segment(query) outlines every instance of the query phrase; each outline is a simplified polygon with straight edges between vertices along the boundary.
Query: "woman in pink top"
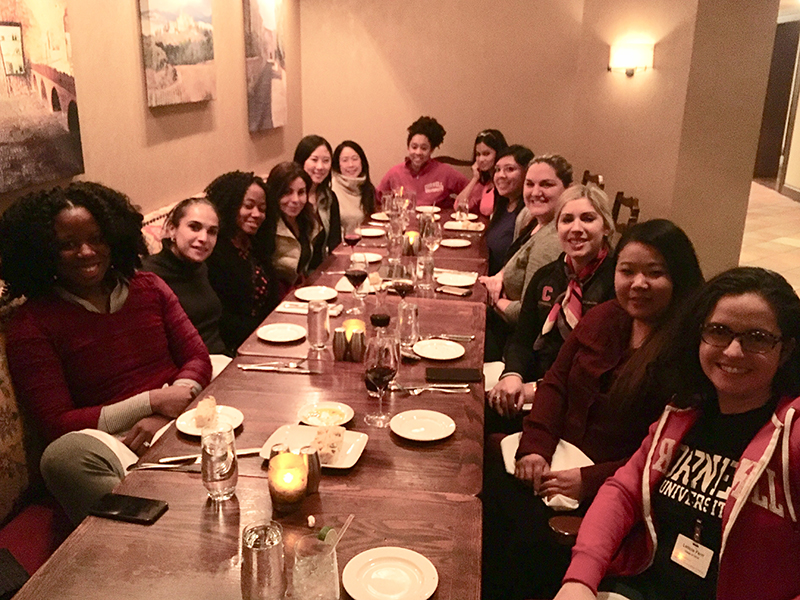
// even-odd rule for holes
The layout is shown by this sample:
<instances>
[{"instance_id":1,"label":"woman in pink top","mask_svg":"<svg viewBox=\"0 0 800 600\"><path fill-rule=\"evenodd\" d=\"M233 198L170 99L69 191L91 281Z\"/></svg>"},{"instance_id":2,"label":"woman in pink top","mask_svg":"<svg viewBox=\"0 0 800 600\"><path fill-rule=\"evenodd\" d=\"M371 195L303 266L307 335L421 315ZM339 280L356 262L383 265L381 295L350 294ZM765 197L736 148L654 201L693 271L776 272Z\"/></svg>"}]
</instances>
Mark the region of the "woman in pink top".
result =
<instances>
[{"instance_id":1,"label":"woman in pink top","mask_svg":"<svg viewBox=\"0 0 800 600\"><path fill-rule=\"evenodd\" d=\"M495 129L485 129L478 134L475 141L473 153L472 178L456 199L456 203L463 206L465 202L469 210L479 209L482 216L491 217L494 207L494 188L493 179L497 154L509 146L502 133Z\"/></svg>"},{"instance_id":2,"label":"woman in pink top","mask_svg":"<svg viewBox=\"0 0 800 600\"><path fill-rule=\"evenodd\" d=\"M453 199L464 189L468 182L466 177L451 167L431 158L432 152L442 144L446 131L435 118L422 116L408 128L408 155L403 163L394 166L385 174L378 187L376 195L378 198L384 193L401 188L415 193L417 206L432 205L447 207L453 206Z\"/></svg>"}]
</instances>

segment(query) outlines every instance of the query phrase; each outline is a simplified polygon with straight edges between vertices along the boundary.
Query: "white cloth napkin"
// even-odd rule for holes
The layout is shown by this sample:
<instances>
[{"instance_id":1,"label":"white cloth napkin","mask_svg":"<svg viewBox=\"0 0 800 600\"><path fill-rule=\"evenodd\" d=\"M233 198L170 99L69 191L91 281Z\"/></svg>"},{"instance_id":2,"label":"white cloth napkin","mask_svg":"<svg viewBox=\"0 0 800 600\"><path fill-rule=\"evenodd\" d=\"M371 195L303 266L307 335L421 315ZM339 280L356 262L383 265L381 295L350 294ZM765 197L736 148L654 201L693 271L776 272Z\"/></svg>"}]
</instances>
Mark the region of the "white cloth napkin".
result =
<instances>
[{"instance_id":1,"label":"white cloth napkin","mask_svg":"<svg viewBox=\"0 0 800 600\"><path fill-rule=\"evenodd\" d=\"M290 314L300 314L305 315L308 311L308 302L290 301L283 301L275 310L275 312ZM329 316L336 317L340 315L343 309L342 303L334 306L329 305Z\"/></svg>"},{"instance_id":2,"label":"white cloth napkin","mask_svg":"<svg viewBox=\"0 0 800 600\"><path fill-rule=\"evenodd\" d=\"M334 289L339 292L345 293L346 292L352 292L354 288L353 286L345 276L342 276L336 284ZM375 293L375 290L370 283L369 278L362 285L360 289L362 293Z\"/></svg>"},{"instance_id":3,"label":"white cloth napkin","mask_svg":"<svg viewBox=\"0 0 800 600\"><path fill-rule=\"evenodd\" d=\"M575 468L580 468L593 465L593 461L574 445L563 440L560 440L553 455L550 467L551 471L558 471ZM501 449L506 470L510 475L515 473L516 454L522 433L520 432L505 437L501 442ZM543 498L544 503L555 510L575 510L579 504L577 500L558 494L549 498Z\"/></svg>"}]
</instances>

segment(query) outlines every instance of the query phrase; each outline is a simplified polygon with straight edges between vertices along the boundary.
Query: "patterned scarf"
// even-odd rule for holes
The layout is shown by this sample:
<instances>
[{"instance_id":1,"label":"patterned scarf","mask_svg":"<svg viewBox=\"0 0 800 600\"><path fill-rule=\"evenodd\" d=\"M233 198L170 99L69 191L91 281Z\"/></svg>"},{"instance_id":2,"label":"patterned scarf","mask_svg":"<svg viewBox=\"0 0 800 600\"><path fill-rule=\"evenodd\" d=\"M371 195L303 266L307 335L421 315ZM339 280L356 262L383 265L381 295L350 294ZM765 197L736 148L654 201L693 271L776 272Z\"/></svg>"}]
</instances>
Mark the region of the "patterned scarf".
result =
<instances>
[{"instance_id":1,"label":"patterned scarf","mask_svg":"<svg viewBox=\"0 0 800 600\"><path fill-rule=\"evenodd\" d=\"M537 338L534 344L534 349L538 351L544 344L544 336L557 326L562 339L566 339L582 317L583 287L590 279L608 255L608 249L604 246L595 258L582 269L580 273L575 274L573 261L570 256L565 256L565 269L569 278L569 282L566 291L557 298L551 310L545 320L541 333Z\"/></svg>"}]
</instances>

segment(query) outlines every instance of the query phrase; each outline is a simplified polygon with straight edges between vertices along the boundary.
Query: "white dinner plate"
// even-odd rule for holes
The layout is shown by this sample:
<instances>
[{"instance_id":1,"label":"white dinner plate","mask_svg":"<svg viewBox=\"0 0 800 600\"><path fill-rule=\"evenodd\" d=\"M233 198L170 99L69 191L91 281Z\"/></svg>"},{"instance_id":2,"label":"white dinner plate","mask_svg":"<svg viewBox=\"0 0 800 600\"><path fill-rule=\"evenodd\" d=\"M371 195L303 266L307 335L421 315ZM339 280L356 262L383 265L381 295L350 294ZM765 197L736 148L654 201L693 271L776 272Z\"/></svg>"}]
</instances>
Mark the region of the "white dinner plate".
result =
<instances>
[{"instance_id":1,"label":"white dinner plate","mask_svg":"<svg viewBox=\"0 0 800 600\"><path fill-rule=\"evenodd\" d=\"M376 212L371 215L371 219L378 221L389 221L390 217L384 212Z\"/></svg>"},{"instance_id":2,"label":"white dinner plate","mask_svg":"<svg viewBox=\"0 0 800 600\"><path fill-rule=\"evenodd\" d=\"M463 273L442 273L435 276L437 282L442 285L460 287L470 287L476 283L476 277L472 275Z\"/></svg>"},{"instance_id":3,"label":"white dinner plate","mask_svg":"<svg viewBox=\"0 0 800 600\"><path fill-rule=\"evenodd\" d=\"M380 237L386 234L385 230L380 228L363 227L359 229L361 236L364 237Z\"/></svg>"},{"instance_id":4,"label":"white dinner plate","mask_svg":"<svg viewBox=\"0 0 800 600\"><path fill-rule=\"evenodd\" d=\"M429 339L416 342L413 347L413 351L424 358L435 360L451 360L459 358L465 354L465 349L461 344L449 340L439 339Z\"/></svg>"},{"instance_id":5,"label":"white dinner plate","mask_svg":"<svg viewBox=\"0 0 800 600\"><path fill-rule=\"evenodd\" d=\"M444 223L443 227L447 230L480 232L484 231L485 227L484 223L478 222L473 222L455 221L451 220Z\"/></svg>"},{"instance_id":6,"label":"white dinner plate","mask_svg":"<svg viewBox=\"0 0 800 600\"><path fill-rule=\"evenodd\" d=\"M404 411L394 416L390 422L390 429L399 436L413 441L434 441L443 439L451 435L456 429L455 423L448 415L435 411L420 409Z\"/></svg>"},{"instance_id":7,"label":"white dinner plate","mask_svg":"<svg viewBox=\"0 0 800 600\"><path fill-rule=\"evenodd\" d=\"M472 244L469 240L458 238L449 238L441 240L441 246L453 248L463 248L468 247Z\"/></svg>"},{"instance_id":8,"label":"white dinner plate","mask_svg":"<svg viewBox=\"0 0 800 600\"><path fill-rule=\"evenodd\" d=\"M437 206L417 206L416 211L420 213L424 213L428 214L437 213L441 212L441 208Z\"/></svg>"},{"instance_id":9,"label":"white dinner plate","mask_svg":"<svg viewBox=\"0 0 800 600\"><path fill-rule=\"evenodd\" d=\"M188 435L197 436L201 436L201 429L196 426L195 421L195 414L197 409L193 408L180 415L176 420L176 426L179 431ZM227 421L235 429L242 424L244 417L241 411L235 408L229 406L217 405L216 409L218 421Z\"/></svg>"},{"instance_id":10,"label":"white dinner plate","mask_svg":"<svg viewBox=\"0 0 800 600\"><path fill-rule=\"evenodd\" d=\"M370 263L380 262L383 258L381 254L369 252L365 252L361 253L356 254L362 254L367 262Z\"/></svg>"},{"instance_id":11,"label":"white dinner plate","mask_svg":"<svg viewBox=\"0 0 800 600\"><path fill-rule=\"evenodd\" d=\"M322 300L329 301L335 299L338 295L337 291L332 288L325 286L307 286L294 290L294 294L296 298L303 301Z\"/></svg>"},{"instance_id":12,"label":"white dinner plate","mask_svg":"<svg viewBox=\"0 0 800 600\"><path fill-rule=\"evenodd\" d=\"M292 424L279 427L266 441L259 454L263 459L268 460L272 446L279 443L286 444L290 450L296 452L301 448L311 444L316 434L316 427ZM355 465L362 453L369 438L367 434L345 430L343 438L343 446L331 464L322 464L324 468L347 469Z\"/></svg>"},{"instance_id":13,"label":"white dinner plate","mask_svg":"<svg viewBox=\"0 0 800 600\"><path fill-rule=\"evenodd\" d=\"M299 325L290 323L273 323L260 327L257 331L257 337L264 341L272 343L286 343L298 341L304 338L307 333L305 328Z\"/></svg>"},{"instance_id":14,"label":"white dinner plate","mask_svg":"<svg viewBox=\"0 0 800 600\"><path fill-rule=\"evenodd\" d=\"M355 600L427 600L434 592L438 585L438 572L429 559L413 550L399 547L378 547L362 552L351 559L344 568L342 575L342 584L349 595Z\"/></svg>"},{"instance_id":15,"label":"white dinner plate","mask_svg":"<svg viewBox=\"0 0 800 600\"><path fill-rule=\"evenodd\" d=\"M348 405L343 403L328 401L324 401L303 406L298 413L298 419L303 423L314 426L328 426L343 425L351 420L354 415L354 410Z\"/></svg>"},{"instance_id":16,"label":"white dinner plate","mask_svg":"<svg viewBox=\"0 0 800 600\"><path fill-rule=\"evenodd\" d=\"M473 221L478 219L478 215L473 213L469 213L466 215L466 219L470 221ZM451 219L456 220L456 213L455 212L451 214Z\"/></svg>"}]
</instances>

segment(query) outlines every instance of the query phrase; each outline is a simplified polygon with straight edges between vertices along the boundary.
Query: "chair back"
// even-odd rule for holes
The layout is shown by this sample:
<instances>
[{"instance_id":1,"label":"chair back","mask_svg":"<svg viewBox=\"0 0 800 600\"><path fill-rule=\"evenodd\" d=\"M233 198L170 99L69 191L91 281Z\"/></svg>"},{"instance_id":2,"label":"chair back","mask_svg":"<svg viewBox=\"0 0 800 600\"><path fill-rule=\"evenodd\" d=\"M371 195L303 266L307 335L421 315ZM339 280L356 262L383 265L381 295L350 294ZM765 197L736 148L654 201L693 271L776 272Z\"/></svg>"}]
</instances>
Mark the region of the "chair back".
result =
<instances>
[{"instance_id":1,"label":"chair back","mask_svg":"<svg viewBox=\"0 0 800 600\"><path fill-rule=\"evenodd\" d=\"M599 174L592 174L589 170L585 170L583 176L582 181L582 185L586 185L592 183L598 186L599 188L604 190L605 184L604 177Z\"/></svg>"},{"instance_id":2,"label":"chair back","mask_svg":"<svg viewBox=\"0 0 800 600\"><path fill-rule=\"evenodd\" d=\"M468 160L460 159L453 157L445 155L439 155L432 158L441 163L456 166L460 166L467 167L471 166L475 162L472 160Z\"/></svg>"},{"instance_id":3,"label":"chair back","mask_svg":"<svg viewBox=\"0 0 800 600\"><path fill-rule=\"evenodd\" d=\"M617 232L622 233L628 228L638 222L639 215L640 211L638 198L631 196L625 196L623 191L619 191L615 197L612 210L612 216ZM628 220L620 220L620 211L623 206L629 210Z\"/></svg>"}]
</instances>

